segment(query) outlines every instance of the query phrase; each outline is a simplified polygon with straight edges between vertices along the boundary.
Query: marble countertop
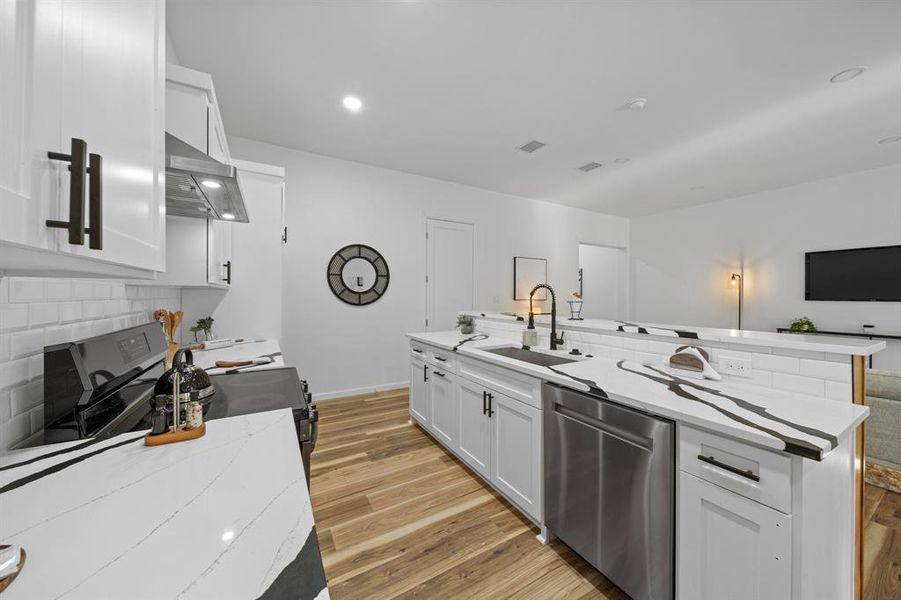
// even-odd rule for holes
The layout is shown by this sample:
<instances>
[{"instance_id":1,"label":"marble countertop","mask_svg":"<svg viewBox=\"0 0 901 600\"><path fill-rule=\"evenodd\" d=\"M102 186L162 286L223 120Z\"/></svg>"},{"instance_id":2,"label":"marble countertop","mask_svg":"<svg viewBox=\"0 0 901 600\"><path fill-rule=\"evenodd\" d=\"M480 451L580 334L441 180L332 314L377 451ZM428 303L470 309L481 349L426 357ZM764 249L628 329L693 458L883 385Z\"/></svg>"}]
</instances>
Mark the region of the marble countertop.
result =
<instances>
[{"instance_id":1,"label":"marble countertop","mask_svg":"<svg viewBox=\"0 0 901 600\"><path fill-rule=\"evenodd\" d=\"M558 305L557 329L596 332L617 332L679 338L742 345L757 346L838 354L869 356L886 348L886 341L837 336L794 334L758 331L658 324L597 319L585 319L581 321L571 321L566 318L567 311L565 303L562 307ZM527 315L516 316L509 314L472 311L465 311L465 313L482 318L507 322L524 322ZM549 328L550 317L543 315L535 316L536 325Z\"/></svg>"},{"instance_id":2,"label":"marble countertop","mask_svg":"<svg viewBox=\"0 0 901 600\"><path fill-rule=\"evenodd\" d=\"M212 375L223 373L230 369L215 367L215 362L221 360L239 361L252 359L272 354L279 354L273 357L273 362L268 364L242 368L243 371L271 369L286 366L278 342L274 340L263 340L265 341L243 342L227 348L211 350L201 350L193 351L194 363L198 366L207 370Z\"/></svg>"},{"instance_id":3,"label":"marble countertop","mask_svg":"<svg viewBox=\"0 0 901 600\"><path fill-rule=\"evenodd\" d=\"M281 598L328 599L311 506L290 409L210 421L204 438L152 448L142 444L143 432L29 449L0 457L0 541L20 545L28 552L25 568L3 595L4 600L125 598L140 599Z\"/></svg>"},{"instance_id":4,"label":"marble countertop","mask_svg":"<svg viewBox=\"0 0 901 600\"><path fill-rule=\"evenodd\" d=\"M519 345L514 338L496 336L459 343L473 335L464 335L456 331L406 334L409 338L449 350L457 346L456 352L553 383L606 398L647 412L755 444L816 460L820 460L838 445L840 439L868 417L869 409L865 406L781 391L743 383L691 379L679 376L663 364L647 364L596 357L548 368L490 353L484 350L502 346Z\"/></svg>"}]
</instances>

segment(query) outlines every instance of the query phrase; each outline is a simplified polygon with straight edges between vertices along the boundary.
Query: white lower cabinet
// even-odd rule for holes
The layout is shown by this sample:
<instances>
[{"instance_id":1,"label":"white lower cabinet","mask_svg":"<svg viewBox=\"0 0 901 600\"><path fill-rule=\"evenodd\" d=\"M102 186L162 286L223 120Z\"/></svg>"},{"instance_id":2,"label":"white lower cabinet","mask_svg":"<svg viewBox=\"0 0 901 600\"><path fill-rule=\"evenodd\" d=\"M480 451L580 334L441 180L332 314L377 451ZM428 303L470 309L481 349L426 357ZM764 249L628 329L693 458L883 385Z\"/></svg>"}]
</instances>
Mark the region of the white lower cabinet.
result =
<instances>
[{"instance_id":1,"label":"white lower cabinet","mask_svg":"<svg viewBox=\"0 0 901 600\"><path fill-rule=\"evenodd\" d=\"M460 377L456 389L459 411L459 457L484 478L490 479L491 439L491 424L487 416L487 401L485 388L481 385Z\"/></svg>"},{"instance_id":2,"label":"white lower cabinet","mask_svg":"<svg viewBox=\"0 0 901 600\"><path fill-rule=\"evenodd\" d=\"M411 373L409 397L411 416L415 419L422 425L426 427L430 427L430 404L428 378L428 367L424 361L415 358L411 360Z\"/></svg>"},{"instance_id":3,"label":"white lower cabinet","mask_svg":"<svg viewBox=\"0 0 901 600\"><path fill-rule=\"evenodd\" d=\"M455 375L435 368L431 368L431 375L428 382L429 390L428 396L430 400L431 428L440 441L453 450L457 450L459 439L459 422L458 418L459 406L455 389Z\"/></svg>"},{"instance_id":4,"label":"white lower cabinet","mask_svg":"<svg viewBox=\"0 0 901 600\"><path fill-rule=\"evenodd\" d=\"M536 408L498 393L489 392L490 419L492 430L492 456L491 481L500 491L513 500L530 514L536 516L540 514L542 487L540 483L543 471L541 463L542 413Z\"/></svg>"},{"instance_id":5,"label":"white lower cabinet","mask_svg":"<svg viewBox=\"0 0 901 600\"><path fill-rule=\"evenodd\" d=\"M491 380L476 382L450 371L458 363L462 374L471 359L445 360L439 366L426 364L420 357L419 346L411 345L410 413L413 419L526 514L540 524L542 520L542 412L538 408L499 392L497 387L486 386Z\"/></svg>"},{"instance_id":6,"label":"white lower cabinet","mask_svg":"<svg viewBox=\"0 0 901 600\"><path fill-rule=\"evenodd\" d=\"M684 600L778 600L791 598L792 521L790 516L687 473L679 472L677 558L677 598Z\"/></svg>"}]
</instances>

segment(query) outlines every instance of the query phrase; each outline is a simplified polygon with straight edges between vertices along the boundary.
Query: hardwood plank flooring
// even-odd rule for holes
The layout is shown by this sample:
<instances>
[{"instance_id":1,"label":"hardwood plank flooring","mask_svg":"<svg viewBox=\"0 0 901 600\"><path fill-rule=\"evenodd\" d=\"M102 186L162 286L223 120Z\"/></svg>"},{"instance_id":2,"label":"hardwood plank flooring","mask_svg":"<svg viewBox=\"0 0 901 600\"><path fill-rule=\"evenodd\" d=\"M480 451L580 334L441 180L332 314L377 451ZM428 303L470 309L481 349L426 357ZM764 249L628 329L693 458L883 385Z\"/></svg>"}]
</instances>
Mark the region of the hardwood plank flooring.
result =
<instances>
[{"instance_id":1,"label":"hardwood plank flooring","mask_svg":"<svg viewBox=\"0 0 901 600\"><path fill-rule=\"evenodd\" d=\"M535 539L538 530L461 463L416 426L409 424L407 389L319 402L320 432L311 467L311 496L329 589L333 599L448 598L589 599L628 600L622 592L559 541L544 546Z\"/></svg>"},{"instance_id":2,"label":"hardwood plank flooring","mask_svg":"<svg viewBox=\"0 0 901 600\"><path fill-rule=\"evenodd\" d=\"M326 575L333 599L447 598L590 599L628 600L623 593L560 541L543 546L535 538L537 529L460 462L409 421L406 389L319 402L320 434L311 467L311 495ZM867 485L865 513L865 600L901 600L901 495Z\"/></svg>"}]
</instances>

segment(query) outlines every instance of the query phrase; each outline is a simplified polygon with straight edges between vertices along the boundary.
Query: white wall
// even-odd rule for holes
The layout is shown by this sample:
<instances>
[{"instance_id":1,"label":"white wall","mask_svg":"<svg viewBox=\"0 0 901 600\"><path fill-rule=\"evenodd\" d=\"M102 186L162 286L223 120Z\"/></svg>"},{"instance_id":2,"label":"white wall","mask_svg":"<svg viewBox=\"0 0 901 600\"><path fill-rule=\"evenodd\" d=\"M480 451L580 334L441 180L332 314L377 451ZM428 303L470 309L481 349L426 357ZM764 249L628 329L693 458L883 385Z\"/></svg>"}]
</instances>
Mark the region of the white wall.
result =
<instances>
[{"instance_id":1,"label":"white wall","mask_svg":"<svg viewBox=\"0 0 901 600\"><path fill-rule=\"evenodd\" d=\"M564 295L577 288L578 242L626 246L630 230L626 219L540 202L233 137L228 140L233 155L286 168L286 221L290 233L285 255L285 332L283 343L286 361L297 366L316 394L370 390L383 386L405 385L409 377L407 344L403 332L424 330L425 306L425 220L427 216L472 221L476 223L476 307L492 310L522 310L527 304L512 301L512 260L514 255L548 257L549 282ZM326 265L332 254L343 246L355 242L370 244L385 256L392 276L385 296L368 307L352 307L335 298L326 285Z\"/></svg>"},{"instance_id":2,"label":"white wall","mask_svg":"<svg viewBox=\"0 0 901 600\"><path fill-rule=\"evenodd\" d=\"M48 345L79 340L152 321L152 311L158 308L174 311L180 308L180 292L178 288L157 286L132 286L121 280L102 280L14 277L0 277L0 453L15 447L40 443L43 429L43 348Z\"/></svg>"},{"instance_id":3,"label":"white wall","mask_svg":"<svg viewBox=\"0 0 901 600\"><path fill-rule=\"evenodd\" d=\"M863 323L872 324L881 330L901 333L901 303L809 302L804 300L804 252L810 251L897 244L901 242L901 166L892 166L631 220L630 241L632 319L676 324L736 327L737 291L729 285L729 275L743 266L746 284L743 329L773 330L802 315L810 317L820 329L859 331ZM896 344L873 361L876 367L901 369L901 345Z\"/></svg>"}]
</instances>

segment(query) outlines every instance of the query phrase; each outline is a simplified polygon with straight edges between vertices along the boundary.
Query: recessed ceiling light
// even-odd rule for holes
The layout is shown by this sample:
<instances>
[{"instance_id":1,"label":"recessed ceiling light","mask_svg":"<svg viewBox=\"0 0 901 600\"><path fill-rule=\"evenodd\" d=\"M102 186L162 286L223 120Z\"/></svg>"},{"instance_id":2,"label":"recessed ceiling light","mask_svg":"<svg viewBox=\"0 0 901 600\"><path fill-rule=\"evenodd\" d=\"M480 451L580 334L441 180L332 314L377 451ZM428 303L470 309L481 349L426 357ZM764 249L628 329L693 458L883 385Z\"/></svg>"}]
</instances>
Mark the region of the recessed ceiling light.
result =
<instances>
[{"instance_id":1,"label":"recessed ceiling light","mask_svg":"<svg viewBox=\"0 0 901 600\"><path fill-rule=\"evenodd\" d=\"M647 99L643 97L637 97L632 99L631 99L621 106L619 110L630 111L640 111L646 108Z\"/></svg>"},{"instance_id":2,"label":"recessed ceiling light","mask_svg":"<svg viewBox=\"0 0 901 600\"><path fill-rule=\"evenodd\" d=\"M618 158L615 158L613 162L617 164L624 164L630 161L630 158L626 157L622 157Z\"/></svg>"},{"instance_id":3,"label":"recessed ceiling light","mask_svg":"<svg viewBox=\"0 0 901 600\"><path fill-rule=\"evenodd\" d=\"M901 136L891 136L879 140L877 144L893 144L891 143L901 142Z\"/></svg>"},{"instance_id":4,"label":"recessed ceiling light","mask_svg":"<svg viewBox=\"0 0 901 600\"><path fill-rule=\"evenodd\" d=\"M866 67L861 66L859 67L855 67L844 70L836 74L830 78L830 82L835 83L839 83L849 81L857 77L866 71Z\"/></svg>"},{"instance_id":5,"label":"recessed ceiling light","mask_svg":"<svg viewBox=\"0 0 901 600\"><path fill-rule=\"evenodd\" d=\"M353 96L345 96L342 101L343 105L348 111L353 112L359 112L362 108L363 104L361 100L357 97Z\"/></svg>"},{"instance_id":6,"label":"recessed ceiling light","mask_svg":"<svg viewBox=\"0 0 901 600\"><path fill-rule=\"evenodd\" d=\"M200 182L203 186L208 188L215 189L221 188L221 184L215 180L207 179Z\"/></svg>"},{"instance_id":7,"label":"recessed ceiling light","mask_svg":"<svg viewBox=\"0 0 901 600\"><path fill-rule=\"evenodd\" d=\"M233 220L236 218L234 214L229 212L225 212L222 214L222 218L226 220Z\"/></svg>"}]
</instances>

